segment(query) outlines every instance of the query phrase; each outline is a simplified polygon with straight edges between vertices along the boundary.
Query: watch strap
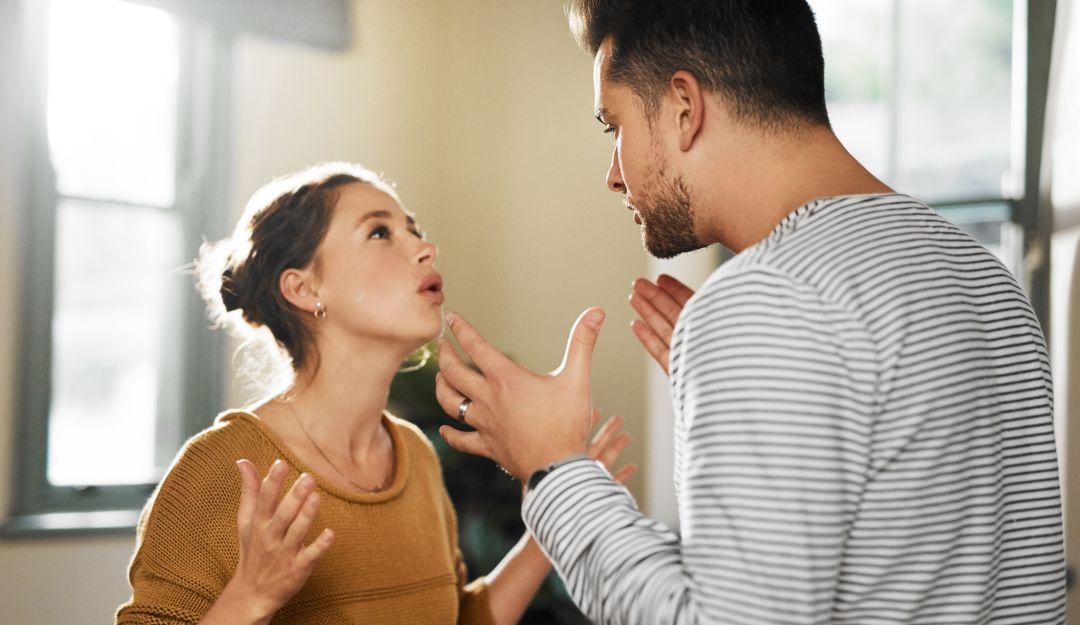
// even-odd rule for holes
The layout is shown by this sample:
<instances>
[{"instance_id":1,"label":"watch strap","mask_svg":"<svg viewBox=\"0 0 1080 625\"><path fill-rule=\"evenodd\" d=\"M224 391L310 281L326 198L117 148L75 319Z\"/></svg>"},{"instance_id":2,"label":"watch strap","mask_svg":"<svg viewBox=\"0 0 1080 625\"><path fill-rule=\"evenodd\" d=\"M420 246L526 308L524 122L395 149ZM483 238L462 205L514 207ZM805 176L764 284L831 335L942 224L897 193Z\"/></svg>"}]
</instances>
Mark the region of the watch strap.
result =
<instances>
[{"instance_id":1,"label":"watch strap","mask_svg":"<svg viewBox=\"0 0 1080 625\"><path fill-rule=\"evenodd\" d=\"M531 491L536 488L539 484L547 475L563 465L580 460L593 460L587 453L579 453L550 463L534 471L528 478L526 483L527 489Z\"/></svg>"}]
</instances>

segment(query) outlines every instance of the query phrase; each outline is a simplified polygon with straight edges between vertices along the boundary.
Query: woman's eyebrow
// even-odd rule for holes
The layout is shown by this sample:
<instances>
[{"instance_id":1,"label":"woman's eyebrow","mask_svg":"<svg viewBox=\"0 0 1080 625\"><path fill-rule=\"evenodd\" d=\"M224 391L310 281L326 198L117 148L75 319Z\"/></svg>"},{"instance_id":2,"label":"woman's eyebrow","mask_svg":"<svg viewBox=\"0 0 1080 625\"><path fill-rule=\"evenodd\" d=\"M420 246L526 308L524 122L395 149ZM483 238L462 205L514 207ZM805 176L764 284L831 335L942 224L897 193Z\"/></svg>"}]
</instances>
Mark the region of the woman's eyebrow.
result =
<instances>
[{"instance_id":1,"label":"woman's eyebrow","mask_svg":"<svg viewBox=\"0 0 1080 625\"><path fill-rule=\"evenodd\" d=\"M364 214L356 221L356 227L358 227L368 220L370 219L377 218L392 219L393 217L392 212L385 210L374 210Z\"/></svg>"}]
</instances>

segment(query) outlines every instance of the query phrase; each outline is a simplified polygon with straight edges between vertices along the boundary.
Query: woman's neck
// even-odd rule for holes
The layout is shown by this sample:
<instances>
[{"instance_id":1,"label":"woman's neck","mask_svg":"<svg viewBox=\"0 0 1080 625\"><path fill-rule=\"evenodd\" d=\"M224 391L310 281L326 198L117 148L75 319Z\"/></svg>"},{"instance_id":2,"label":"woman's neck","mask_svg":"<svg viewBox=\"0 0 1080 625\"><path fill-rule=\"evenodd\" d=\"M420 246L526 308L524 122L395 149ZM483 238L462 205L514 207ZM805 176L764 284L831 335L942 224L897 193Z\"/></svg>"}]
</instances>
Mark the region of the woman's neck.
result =
<instances>
[{"instance_id":1,"label":"woman's neck","mask_svg":"<svg viewBox=\"0 0 1080 625\"><path fill-rule=\"evenodd\" d=\"M385 435L381 427L381 419L388 401L390 385L403 360L398 353L387 350L366 349L362 350L320 346L318 362L314 362L297 373L296 384L286 393L289 404L304 431L328 452L334 452L336 457L345 456L359 462L378 448Z\"/></svg>"}]
</instances>

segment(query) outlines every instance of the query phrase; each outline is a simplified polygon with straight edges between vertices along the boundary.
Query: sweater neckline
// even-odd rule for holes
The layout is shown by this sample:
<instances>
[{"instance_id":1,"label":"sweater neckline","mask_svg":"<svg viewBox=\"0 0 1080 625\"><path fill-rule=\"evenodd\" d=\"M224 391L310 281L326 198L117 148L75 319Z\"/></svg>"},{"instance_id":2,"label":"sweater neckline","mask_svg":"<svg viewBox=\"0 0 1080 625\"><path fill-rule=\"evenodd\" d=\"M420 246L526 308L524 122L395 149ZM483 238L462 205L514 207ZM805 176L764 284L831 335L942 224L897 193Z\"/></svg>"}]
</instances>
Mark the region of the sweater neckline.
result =
<instances>
[{"instance_id":1,"label":"sweater neckline","mask_svg":"<svg viewBox=\"0 0 1080 625\"><path fill-rule=\"evenodd\" d=\"M270 429L266 423L256 415L246 410L229 410L217 418L218 422L241 421L252 426L279 451L281 458L293 466L297 471L311 475L316 481L318 488L326 493L343 500L360 503L381 503L397 497L403 490L408 478L409 470L409 454L399 426L389 414L384 411L381 421L391 437L394 456L394 474L392 482L386 489L372 493L367 493L342 489L315 471L292 452L280 437Z\"/></svg>"}]
</instances>

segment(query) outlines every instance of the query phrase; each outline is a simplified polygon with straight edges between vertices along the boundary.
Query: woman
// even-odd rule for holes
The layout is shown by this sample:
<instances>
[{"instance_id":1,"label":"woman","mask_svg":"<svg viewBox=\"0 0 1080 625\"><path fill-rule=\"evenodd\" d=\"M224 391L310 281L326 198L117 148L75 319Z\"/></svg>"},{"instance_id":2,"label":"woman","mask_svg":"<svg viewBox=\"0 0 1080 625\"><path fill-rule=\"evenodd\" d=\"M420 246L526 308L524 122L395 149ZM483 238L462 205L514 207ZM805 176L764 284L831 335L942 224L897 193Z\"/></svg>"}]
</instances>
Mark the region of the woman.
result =
<instances>
[{"instance_id":1,"label":"woman","mask_svg":"<svg viewBox=\"0 0 1080 625\"><path fill-rule=\"evenodd\" d=\"M215 319L251 335L268 337L291 362L292 379L286 390L241 411L230 411L186 444L143 513L129 575L134 595L118 612L117 623L308 623L515 623L550 569L536 543L526 535L490 575L468 584L457 540L456 521L432 446L415 427L386 413L390 382L408 356L442 332L442 281L433 266L437 251L422 235L392 189L372 173L356 165L331 163L276 180L253 196L232 238L203 249L199 265L202 289ZM592 455L609 465L628 442L616 417L603 426L592 447ZM617 475L624 480L634 469L629 466Z\"/></svg>"}]
</instances>

